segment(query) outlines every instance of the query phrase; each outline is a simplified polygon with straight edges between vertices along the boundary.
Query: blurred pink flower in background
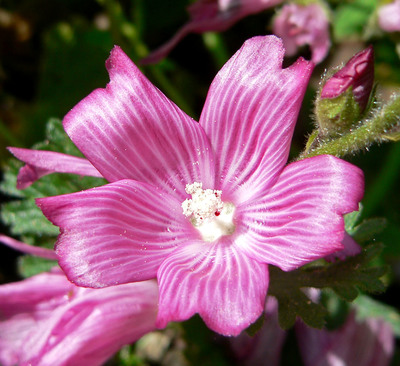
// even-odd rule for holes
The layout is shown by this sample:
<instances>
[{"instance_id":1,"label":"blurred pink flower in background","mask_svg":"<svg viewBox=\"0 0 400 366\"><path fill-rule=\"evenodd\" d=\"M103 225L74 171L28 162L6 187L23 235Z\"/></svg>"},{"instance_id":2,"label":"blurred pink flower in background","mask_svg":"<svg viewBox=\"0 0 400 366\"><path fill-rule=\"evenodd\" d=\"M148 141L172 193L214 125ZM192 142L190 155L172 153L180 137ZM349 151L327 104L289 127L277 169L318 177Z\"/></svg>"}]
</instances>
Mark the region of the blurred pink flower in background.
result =
<instances>
[{"instance_id":1,"label":"blurred pink flower in background","mask_svg":"<svg viewBox=\"0 0 400 366\"><path fill-rule=\"evenodd\" d=\"M331 331L311 328L299 321L296 325L296 330L299 347L305 366L342 366L346 365L369 366L386 366L390 364L394 351L394 345L395 339L390 325L381 319L377 318L368 318L361 320L356 320L356 310L353 310L349 315L346 321L339 329Z\"/></svg>"},{"instance_id":2,"label":"blurred pink flower in background","mask_svg":"<svg viewBox=\"0 0 400 366\"><path fill-rule=\"evenodd\" d=\"M400 32L400 0L396 0L391 3L383 6L379 8L378 13L378 18L379 26L384 30L388 32Z\"/></svg>"},{"instance_id":3,"label":"blurred pink flower in background","mask_svg":"<svg viewBox=\"0 0 400 366\"><path fill-rule=\"evenodd\" d=\"M282 38L287 56L294 56L300 48L307 45L310 47L312 56L311 60L318 65L327 55L331 46L329 31L329 20L326 12L321 5L316 3L308 5L288 4L283 6L274 19L273 28L273 33Z\"/></svg>"},{"instance_id":4,"label":"blurred pink flower in background","mask_svg":"<svg viewBox=\"0 0 400 366\"><path fill-rule=\"evenodd\" d=\"M37 275L25 280L0 286L0 363L4 366L24 365L47 366L59 365L92 366L101 365L124 345L132 343L145 334L155 329L158 291L156 281L148 281L98 289L79 288L70 282L59 268L55 268L50 272Z\"/></svg>"},{"instance_id":5,"label":"blurred pink flower in background","mask_svg":"<svg viewBox=\"0 0 400 366\"><path fill-rule=\"evenodd\" d=\"M356 167L332 156L319 156L286 165L295 124L313 64L301 59L287 69L282 68L284 49L280 40L272 35L249 39L220 71L211 85L199 123L190 118L153 86L118 47L114 48L106 64L111 80L106 89L97 89L72 109L64 119L64 129L90 162L111 184L76 193L36 200L44 213L61 231L56 246L59 262L69 279L81 286L102 287L157 278L160 288L157 325L163 327L170 321L186 320L197 312L211 329L225 335L237 335L262 314L268 286L268 263L288 271L342 249L344 230L343 214L356 210L363 193L363 173ZM19 158L34 166L34 162L19 151ZM42 161L38 152L37 161Z\"/></svg>"},{"instance_id":6,"label":"blurred pink flower in background","mask_svg":"<svg viewBox=\"0 0 400 366\"><path fill-rule=\"evenodd\" d=\"M368 318L361 320L356 320L357 307L354 307L341 327L335 330L319 329L311 328L299 320L295 327L300 354L305 366L388 366L393 358L395 338L391 326L382 319L378 318ZM265 321L260 330L252 337L244 332L238 336L230 339L229 344L236 358L245 366L257 366L261 365L276 366L280 365L287 332L280 328L278 322L278 305L276 299L272 297L268 297L265 313ZM313 291L315 295L320 292Z\"/></svg>"},{"instance_id":7,"label":"blurred pink flower in background","mask_svg":"<svg viewBox=\"0 0 400 366\"><path fill-rule=\"evenodd\" d=\"M226 30L239 20L251 14L257 13L261 11L274 6L283 2L283 0L198 0L197 2L188 7L190 18L189 22L182 27L169 41L153 52L142 61L144 63L155 63L166 57L171 50L187 35L191 33L203 33L209 31L216 31L218 32Z\"/></svg>"}]
</instances>

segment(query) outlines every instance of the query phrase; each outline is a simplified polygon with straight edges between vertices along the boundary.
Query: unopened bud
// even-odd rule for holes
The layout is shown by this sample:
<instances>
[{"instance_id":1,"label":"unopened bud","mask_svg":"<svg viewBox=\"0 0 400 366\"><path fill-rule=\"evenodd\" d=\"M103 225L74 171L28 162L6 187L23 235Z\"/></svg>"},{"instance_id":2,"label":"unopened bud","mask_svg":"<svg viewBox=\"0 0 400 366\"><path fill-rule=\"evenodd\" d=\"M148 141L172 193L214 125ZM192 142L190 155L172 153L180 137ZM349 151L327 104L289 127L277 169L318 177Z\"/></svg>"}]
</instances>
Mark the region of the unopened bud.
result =
<instances>
[{"instance_id":1,"label":"unopened bud","mask_svg":"<svg viewBox=\"0 0 400 366\"><path fill-rule=\"evenodd\" d=\"M340 134L348 132L351 128L355 127L360 120L368 104L373 86L374 76L373 49L371 46L366 49L356 54L348 61L344 67L331 76L324 82L319 96L316 102L316 114L320 130L323 135L329 135Z\"/></svg>"}]
</instances>

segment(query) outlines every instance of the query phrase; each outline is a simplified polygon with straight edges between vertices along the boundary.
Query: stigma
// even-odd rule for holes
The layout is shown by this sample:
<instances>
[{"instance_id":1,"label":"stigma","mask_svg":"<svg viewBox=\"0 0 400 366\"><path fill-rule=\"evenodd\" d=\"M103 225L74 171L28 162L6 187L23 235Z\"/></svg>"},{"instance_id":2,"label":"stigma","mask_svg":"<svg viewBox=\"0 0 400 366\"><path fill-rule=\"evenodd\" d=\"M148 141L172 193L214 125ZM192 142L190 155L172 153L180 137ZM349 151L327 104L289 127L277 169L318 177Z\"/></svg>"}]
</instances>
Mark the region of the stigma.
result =
<instances>
[{"instance_id":1,"label":"stigma","mask_svg":"<svg viewBox=\"0 0 400 366\"><path fill-rule=\"evenodd\" d=\"M195 182L191 184L187 184L185 189L186 193L191 195L192 199L186 199L182 204L183 214L190 219L192 224L200 233L204 241L212 242L225 235L231 235L235 230L235 226L233 223L233 216L235 208L233 204L229 202L224 202L221 200L222 190L202 189L202 183Z\"/></svg>"}]
</instances>

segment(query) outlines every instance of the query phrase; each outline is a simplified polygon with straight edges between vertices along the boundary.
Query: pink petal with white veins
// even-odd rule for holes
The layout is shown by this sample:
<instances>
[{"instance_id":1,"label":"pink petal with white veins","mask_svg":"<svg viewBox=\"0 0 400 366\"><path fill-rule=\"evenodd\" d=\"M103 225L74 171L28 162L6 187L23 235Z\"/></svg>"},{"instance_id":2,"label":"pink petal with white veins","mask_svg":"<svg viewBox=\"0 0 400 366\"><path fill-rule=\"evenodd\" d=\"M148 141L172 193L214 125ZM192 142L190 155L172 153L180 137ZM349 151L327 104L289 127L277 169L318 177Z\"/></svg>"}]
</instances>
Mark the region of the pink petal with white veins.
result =
<instances>
[{"instance_id":1,"label":"pink petal with white veins","mask_svg":"<svg viewBox=\"0 0 400 366\"><path fill-rule=\"evenodd\" d=\"M200 243L181 247L171 254L163 263L158 272L158 279L160 288L159 309L157 325L163 327L170 321L181 321L189 318L196 313L200 315L209 328L224 335L237 335L259 317L263 311L269 279L267 266L257 262L242 254L236 249L228 239L223 239L214 243Z\"/></svg>"},{"instance_id":2,"label":"pink petal with white veins","mask_svg":"<svg viewBox=\"0 0 400 366\"><path fill-rule=\"evenodd\" d=\"M61 266L69 279L78 285L88 287L102 287L155 278L159 265L176 247L185 243L189 239L199 237L198 233L182 213L181 203L161 190L147 184L130 180L121 180L107 185L76 193L59 196L37 199L38 205L49 220L59 227L61 233L56 244L56 252Z\"/></svg>"},{"instance_id":3,"label":"pink petal with white veins","mask_svg":"<svg viewBox=\"0 0 400 366\"><path fill-rule=\"evenodd\" d=\"M184 188L189 183L200 181L208 188L213 187L214 173L212 154L207 137L199 124L184 113L155 87L151 84L121 49L115 46L106 64L111 80L105 89L97 89L75 106L66 116L63 121L65 130L72 140L96 168L111 182L123 179L132 179L153 184L182 199L186 198Z\"/></svg>"},{"instance_id":4,"label":"pink petal with white veins","mask_svg":"<svg viewBox=\"0 0 400 366\"><path fill-rule=\"evenodd\" d=\"M36 330L39 322L45 321L51 317L57 307L61 306L67 302L67 296L65 296L74 286L66 278L58 268L57 270L32 277L23 281L2 285L0 287L0 364L6 366L20 365L21 358L27 339L32 335L32 330Z\"/></svg>"},{"instance_id":5,"label":"pink petal with white veins","mask_svg":"<svg viewBox=\"0 0 400 366\"><path fill-rule=\"evenodd\" d=\"M50 366L57 365L92 366L101 365L124 345L135 341L146 333L155 329L158 289L155 281L144 281L144 282L128 284L101 289L91 289L75 288L68 304L57 309L46 323L40 324L40 328L29 337L24 347L26 351L25 359L27 363L40 366ZM35 352L29 350L34 348Z\"/></svg>"},{"instance_id":6,"label":"pink petal with white veins","mask_svg":"<svg viewBox=\"0 0 400 366\"><path fill-rule=\"evenodd\" d=\"M344 161L328 155L306 159L287 165L274 187L265 196L237 209L237 215L243 235L239 232L235 242L244 253L261 262L275 265L286 271L292 270L311 261L321 258L343 248L341 242L345 233L343 215L350 212L358 210L358 204L363 194L363 175L360 169Z\"/></svg>"},{"instance_id":7,"label":"pink petal with white veins","mask_svg":"<svg viewBox=\"0 0 400 366\"><path fill-rule=\"evenodd\" d=\"M216 163L217 189L222 189L225 200L231 200L237 204L258 196L274 183L287 161L293 131L306 87L313 67L310 62L300 59L289 68L282 69L282 61L285 52L281 40L273 36L255 37L245 42L241 49L227 62L217 75L212 84L199 122L204 128L210 138L217 159Z\"/></svg>"},{"instance_id":8,"label":"pink petal with white veins","mask_svg":"<svg viewBox=\"0 0 400 366\"><path fill-rule=\"evenodd\" d=\"M88 365L93 366L101 365L122 346L136 341L139 337L155 328L157 307L158 289L156 281L147 281L99 289L80 288L70 283L59 268L55 268L51 273L43 273L23 281L0 286L0 361L3 366L25 365L43 366L84 366Z\"/></svg>"},{"instance_id":9,"label":"pink petal with white veins","mask_svg":"<svg viewBox=\"0 0 400 366\"><path fill-rule=\"evenodd\" d=\"M50 151L25 149L23 148L8 147L8 150L17 158L27 164L20 171L17 178L17 189L25 189L42 176L56 172L61 173L71 173L85 176L102 177L99 171L86 159L61 153Z\"/></svg>"}]
</instances>

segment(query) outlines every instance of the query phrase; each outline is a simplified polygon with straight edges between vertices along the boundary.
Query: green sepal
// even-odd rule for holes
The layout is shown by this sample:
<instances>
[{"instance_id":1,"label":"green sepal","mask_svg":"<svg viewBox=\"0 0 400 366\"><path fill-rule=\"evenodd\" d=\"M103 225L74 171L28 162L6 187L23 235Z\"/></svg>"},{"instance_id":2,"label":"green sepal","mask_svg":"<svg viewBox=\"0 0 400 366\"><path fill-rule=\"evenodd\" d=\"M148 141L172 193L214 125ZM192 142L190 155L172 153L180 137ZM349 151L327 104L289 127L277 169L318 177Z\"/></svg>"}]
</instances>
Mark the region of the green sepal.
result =
<instances>
[{"instance_id":1,"label":"green sepal","mask_svg":"<svg viewBox=\"0 0 400 366\"><path fill-rule=\"evenodd\" d=\"M317 98L315 106L315 113L321 136L327 137L341 135L349 132L359 122L361 115L359 106L354 97L352 87L350 87L336 98Z\"/></svg>"}]
</instances>

